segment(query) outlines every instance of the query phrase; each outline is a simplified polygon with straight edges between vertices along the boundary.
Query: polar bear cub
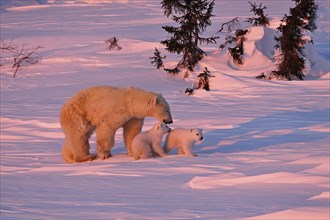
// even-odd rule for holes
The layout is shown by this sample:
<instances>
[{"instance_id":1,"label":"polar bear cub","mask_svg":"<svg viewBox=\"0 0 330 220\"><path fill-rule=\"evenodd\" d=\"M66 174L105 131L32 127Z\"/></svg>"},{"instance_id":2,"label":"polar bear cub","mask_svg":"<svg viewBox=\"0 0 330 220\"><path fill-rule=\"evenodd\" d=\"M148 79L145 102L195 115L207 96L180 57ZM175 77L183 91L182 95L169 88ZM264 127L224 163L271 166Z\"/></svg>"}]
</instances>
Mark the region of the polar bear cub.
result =
<instances>
[{"instance_id":1,"label":"polar bear cub","mask_svg":"<svg viewBox=\"0 0 330 220\"><path fill-rule=\"evenodd\" d=\"M203 136L202 129L197 128L193 129L184 129L176 128L171 131L168 135L165 142L164 147L164 152L167 153L171 151L172 149L177 148L178 150L178 154L182 155L193 156L197 156L197 154L194 154L192 151L193 146L197 143L195 142L201 141L203 140Z\"/></svg>"},{"instance_id":2,"label":"polar bear cub","mask_svg":"<svg viewBox=\"0 0 330 220\"><path fill-rule=\"evenodd\" d=\"M161 146L162 139L164 134L168 133L171 129L164 123L157 123L149 130L141 133L135 136L132 142L132 150L133 156L135 160L142 159L146 159L150 157L154 154L158 154L160 156L165 157L166 155L164 152L163 148Z\"/></svg>"}]
</instances>

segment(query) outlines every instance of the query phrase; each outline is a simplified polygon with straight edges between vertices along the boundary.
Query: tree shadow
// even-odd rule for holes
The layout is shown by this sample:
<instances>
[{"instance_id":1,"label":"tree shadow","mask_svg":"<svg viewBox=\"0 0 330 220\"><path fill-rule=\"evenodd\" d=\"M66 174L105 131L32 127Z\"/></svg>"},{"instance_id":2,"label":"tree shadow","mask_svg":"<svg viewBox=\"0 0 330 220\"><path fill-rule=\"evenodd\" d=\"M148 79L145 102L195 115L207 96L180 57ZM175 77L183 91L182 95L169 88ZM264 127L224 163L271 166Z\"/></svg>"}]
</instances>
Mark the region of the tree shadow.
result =
<instances>
[{"instance_id":1,"label":"tree shadow","mask_svg":"<svg viewBox=\"0 0 330 220\"><path fill-rule=\"evenodd\" d=\"M264 147L286 143L306 143L316 141L329 136L329 132L325 132L324 130L312 129L319 125L329 128L330 124L329 109L314 110L316 111L303 112L291 111L273 114L263 117L257 118L249 122L241 124L238 128L230 129L216 129L205 133L205 139L198 151L201 153L214 153L218 152L225 153L248 151L256 150Z\"/></svg>"}]
</instances>

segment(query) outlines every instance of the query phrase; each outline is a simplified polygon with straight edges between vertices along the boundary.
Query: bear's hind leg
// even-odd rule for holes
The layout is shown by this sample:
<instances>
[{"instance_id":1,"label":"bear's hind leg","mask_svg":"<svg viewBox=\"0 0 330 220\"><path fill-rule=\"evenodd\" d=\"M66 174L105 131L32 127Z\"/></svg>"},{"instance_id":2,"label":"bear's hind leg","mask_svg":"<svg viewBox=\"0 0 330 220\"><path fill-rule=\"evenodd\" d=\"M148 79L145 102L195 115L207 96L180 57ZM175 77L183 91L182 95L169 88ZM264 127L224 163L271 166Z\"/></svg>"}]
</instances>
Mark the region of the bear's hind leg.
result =
<instances>
[{"instance_id":1,"label":"bear's hind leg","mask_svg":"<svg viewBox=\"0 0 330 220\"><path fill-rule=\"evenodd\" d=\"M86 135L79 136L81 135L76 135L73 137L73 143L75 143L74 147L73 148L73 157L75 162L84 162L92 160L96 158L90 155L89 154L90 145L89 142L89 137L84 136Z\"/></svg>"},{"instance_id":2,"label":"bear's hind leg","mask_svg":"<svg viewBox=\"0 0 330 220\"><path fill-rule=\"evenodd\" d=\"M134 138L137 134L141 133L144 121L144 118L132 118L126 122L123 126L123 136L124 140L128 155L131 156L133 155L131 145Z\"/></svg>"},{"instance_id":3,"label":"bear's hind leg","mask_svg":"<svg viewBox=\"0 0 330 220\"><path fill-rule=\"evenodd\" d=\"M69 132L66 132L66 137L65 137L62 149L62 156L65 161L69 163L90 161L94 158L89 155L89 151L90 147L88 139L89 139L89 135L84 135L84 132L81 132L81 130Z\"/></svg>"},{"instance_id":4,"label":"bear's hind leg","mask_svg":"<svg viewBox=\"0 0 330 220\"><path fill-rule=\"evenodd\" d=\"M65 138L64 143L62 149L62 156L65 161L70 162L80 162L89 161L93 159L89 154L90 145L88 141L95 128L91 123L87 121L81 113L81 109L78 109L76 101L71 101L66 103L61 110L60 115L60 123L63 130L65 134Z\"/></svg>"},{"instance_id":5,"label":"bear's hind leg","mask_svg":"<svg viewBox=\"0 0 330 220\"><path fill-rule=\"evenodd\" d=\"M152 155L152 148L151 150L150 146L145 146L145 147L143 151L141 151L140 156L139 154L140 159L147 159L151 157Z\"/></svg>"},{"instance_id":6,"label":"bear's hind leg","mask_svg":"<svg viewBox=\"0 0 330 220\"><path fill-rule=\"evenodd\" d=\"M72 146L71 148L71 143L68 138L65 138L64 141L62 148L62 157L66 162L71 163L75 162L74 160L74 156Z\"/></svg>"}]
</instances>

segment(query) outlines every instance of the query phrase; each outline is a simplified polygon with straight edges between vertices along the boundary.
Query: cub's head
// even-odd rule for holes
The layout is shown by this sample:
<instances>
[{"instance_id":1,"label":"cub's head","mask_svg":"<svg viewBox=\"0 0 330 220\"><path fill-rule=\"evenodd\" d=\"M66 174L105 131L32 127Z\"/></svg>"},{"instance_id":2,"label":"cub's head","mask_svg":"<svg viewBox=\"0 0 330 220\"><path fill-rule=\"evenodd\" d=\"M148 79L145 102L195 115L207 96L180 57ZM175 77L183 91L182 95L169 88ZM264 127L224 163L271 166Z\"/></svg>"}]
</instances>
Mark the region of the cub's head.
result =
<instances>
[{"instance_id":1,"label":"cub's head","mask_svg":"<svg viewBox=\"0 0 330 220\"><path fill-rule=\"evenodd\" d=\"M191 134L191 138L192 136L193 140L198 141L202 141L203 139L203 135L202 131L203 133L202 129L196 128L194 129L192 129L190 130Z\"/></svg>"},{"instance_id":2,"label":"cub's head","mask_svg":"<svg viewBox=\"0 0 330 220\"><path fill-rule=\"evenodd\" d=\"M169 105L165 99L161 94L157 94L154 98L152 106L151 114L159 121L164 123L167 124L173 123Z\"/></svg>"},{"instance_id":3,"label":"cub's head","mask_svg":"<svg viewBox=\"0 0 330 220\"><path fill-rule=\"evenodd\" d=\"M162 134L163 135L171 131L171 127L170 129L165 123L157 123L153 126L153 130L159 134Z\"/></svg>"}]
</instances>

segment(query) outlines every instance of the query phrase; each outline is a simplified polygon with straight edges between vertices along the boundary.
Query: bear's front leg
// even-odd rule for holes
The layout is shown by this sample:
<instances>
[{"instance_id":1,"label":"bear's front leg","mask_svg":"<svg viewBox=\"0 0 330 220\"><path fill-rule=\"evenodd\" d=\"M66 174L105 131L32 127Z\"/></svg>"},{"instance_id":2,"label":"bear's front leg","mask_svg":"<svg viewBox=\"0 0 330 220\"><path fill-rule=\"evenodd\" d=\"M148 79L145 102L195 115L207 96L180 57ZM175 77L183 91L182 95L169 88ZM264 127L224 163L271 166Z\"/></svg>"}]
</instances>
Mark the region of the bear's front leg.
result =
<instances>
[{"instance_id":1,"label":"bear's front leg","mask_svg":"<svg viewBox=\"0 0 330 220\"><path fill-rule=\"evenodd\" d=\"M103 125L96 128L96 139L98 154L99 158L103 160L108 158L112 156L111 155L110 150L113 148L114 144L114 139L115 133L110 127L106 125Z\"/></svg>"},{"instance_id":2,"label":"bear's front leg","mask_svg":"<svg viewBox=\"0 0 330 220\"><path fill-rule=\"evenodd\" d=\"M183 149L181 148L183 147L178 147L178 154L180 155L184 155L185 153Z\"/></svg>"},{"instance_id":3,"label":"bear's front leg","mask_svg":"<svg viewBox=\"0 0 330 220\"><path fill-rule=\"evenodd\" d=\"M144 121L144 118L132 118L126 122L123 126L123 134L124 140L128 155L131 156L133 156L132 149L131 145L134 138L137 134L141 133Z\"/></svg>"},{"instance_id":4,"label":"bear's front leg","mask_svg":"<svg viewBox=\"0 0 330 220\"><path fill-rule=\"evenodd\" d=\"M160 143L155 143L153 144L152 145L152 152L153 156L157 156L157 155L162 157L166 157L167 155L164 151L164 150L160 145Z\"/></svg>"},{"instance_id":5,"label":"bear's front leg","mask_svg":"<svg viewBox=\"0 0 330 220\"><path fill-rule=\"evenodd\" d=\"M196 157L198 155L192 152L192 145L186 145L182 147L182 152L184 155L192 157Z\"/></svg>"}]
</instances>

